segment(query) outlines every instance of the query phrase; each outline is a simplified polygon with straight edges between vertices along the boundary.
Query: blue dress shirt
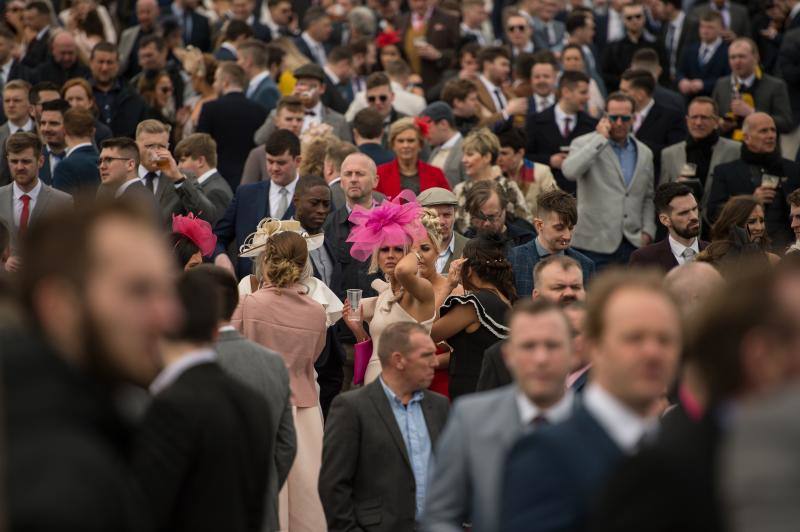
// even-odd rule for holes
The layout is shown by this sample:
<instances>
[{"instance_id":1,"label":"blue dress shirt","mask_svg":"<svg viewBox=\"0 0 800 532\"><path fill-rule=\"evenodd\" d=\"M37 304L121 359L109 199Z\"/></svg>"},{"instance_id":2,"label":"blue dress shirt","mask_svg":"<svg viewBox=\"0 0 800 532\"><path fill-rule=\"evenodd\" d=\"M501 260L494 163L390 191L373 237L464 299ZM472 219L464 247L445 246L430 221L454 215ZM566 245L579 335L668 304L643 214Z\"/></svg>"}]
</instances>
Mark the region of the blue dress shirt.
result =
<instances>
[{"instance_id":1,"label":"blue dress shirt","mask_svg":"<svg viewBox=\"0 0 800 532\"><path fill-rule=\"evenodd\" d=\"M623 146L620 146L617 142L611 141L611 146L618 158L621 167L626 187L629 187L633 179L637 160L637 151L636 144L630 137L627 137Z\"/></svg>"},{"instance_id":2,"label":"blue dress shirt","mask_svg":"<svg viewBox=\"0 0 800 532\"><path fill-rule=\"evenodd\" d=\"M406 407L395 394L379 376L380 381L388 400L403 438L412 468L416 486L416 517L420 516L424 507L428 469L431 453L431 442L421 403L424 396L422 391L415 392Z\"/></svg>"}]
</instances>

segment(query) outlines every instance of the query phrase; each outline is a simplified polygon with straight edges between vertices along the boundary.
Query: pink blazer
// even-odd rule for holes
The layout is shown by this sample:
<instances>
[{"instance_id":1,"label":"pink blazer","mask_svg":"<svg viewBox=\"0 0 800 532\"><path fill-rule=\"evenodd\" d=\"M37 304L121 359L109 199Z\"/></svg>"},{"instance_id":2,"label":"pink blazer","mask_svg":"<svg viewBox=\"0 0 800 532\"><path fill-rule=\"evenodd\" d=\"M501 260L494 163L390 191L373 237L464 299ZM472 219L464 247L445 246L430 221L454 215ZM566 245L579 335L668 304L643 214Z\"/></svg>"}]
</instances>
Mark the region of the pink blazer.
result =
<instances>
[{"instance_id":1,"label":"pink blazer","mask_svg":"<svg viewBox=\"0 0 800 532\"><path fill-rule=\"evenodd\" d=\"M259 289L255 293L243 296L233 316L232 323L245 337L281 355L289 373L293 404L298 407L313 407L319 404L314 372L314 363L325 346L326 336L326 315L322 306L306 295L307 288L298 284L291 287L283 288L267 287Z\"/></svg>"}]
</instances>

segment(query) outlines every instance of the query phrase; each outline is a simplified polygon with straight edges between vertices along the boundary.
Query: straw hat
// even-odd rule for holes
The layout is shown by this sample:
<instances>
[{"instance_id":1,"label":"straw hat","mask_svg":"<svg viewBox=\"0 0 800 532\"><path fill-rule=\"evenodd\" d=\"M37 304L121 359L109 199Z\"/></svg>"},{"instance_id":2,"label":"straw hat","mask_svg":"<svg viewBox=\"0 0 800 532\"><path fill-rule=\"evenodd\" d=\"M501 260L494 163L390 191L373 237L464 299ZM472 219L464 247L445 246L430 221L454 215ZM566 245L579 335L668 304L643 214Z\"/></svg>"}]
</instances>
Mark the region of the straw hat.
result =
<instances>
[{"instance_id":1,"label":"straw hat","mask_svg":"<svg viewBox=\"0 0 800 532\"><path fill-rule=\"evenodd\" d=\"M266 243L271 236L288 231L297 233L305 239L309 251L320 248L324 242L324 233L314 235L310 235L302 229L299 221L293 220L278 220L271 218L265 218L259 222L255 232L251 233L239 249L239 256L255 258L265 249Z\"/></svg>"}]
</instances>

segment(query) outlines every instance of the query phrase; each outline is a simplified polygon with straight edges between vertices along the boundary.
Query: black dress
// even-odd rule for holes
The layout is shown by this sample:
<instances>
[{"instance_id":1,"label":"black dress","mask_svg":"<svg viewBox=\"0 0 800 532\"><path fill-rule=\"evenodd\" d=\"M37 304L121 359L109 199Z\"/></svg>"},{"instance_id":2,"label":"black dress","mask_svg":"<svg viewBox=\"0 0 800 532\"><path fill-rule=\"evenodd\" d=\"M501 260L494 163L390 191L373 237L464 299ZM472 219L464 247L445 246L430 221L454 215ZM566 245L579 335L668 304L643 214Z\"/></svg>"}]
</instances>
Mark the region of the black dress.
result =
<instances>
[{"instance_id":1,"label":"black dress","mask_svg":"<svg viewBox=\"0 0 800 532\"><path fill-rule=\"evenodd\" d=\"M448 296L440 310L441 317L457 306L467 304L474 305L481 325L475 332L468 333L464 329L446 341L453 350L449 367L450 380L449 393L452 401L461 395L475 392L482 365L484 351L499 340L507 338L506 316L509 307L498 295L488 290L481 290L460 296Z\"/></svg>"}]
</instances>

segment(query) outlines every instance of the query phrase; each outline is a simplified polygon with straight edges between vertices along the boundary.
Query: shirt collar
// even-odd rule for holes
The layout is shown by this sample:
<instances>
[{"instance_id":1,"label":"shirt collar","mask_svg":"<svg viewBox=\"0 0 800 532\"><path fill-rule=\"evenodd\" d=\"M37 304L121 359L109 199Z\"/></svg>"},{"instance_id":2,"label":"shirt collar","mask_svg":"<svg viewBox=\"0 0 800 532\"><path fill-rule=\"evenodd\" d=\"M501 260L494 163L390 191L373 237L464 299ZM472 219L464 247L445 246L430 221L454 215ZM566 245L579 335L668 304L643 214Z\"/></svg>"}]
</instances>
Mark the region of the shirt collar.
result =
<instances>
[{"instance_id":1,"label":"shirt collar","mask_svg":"<svg viewBox=\"0 0 800 532\"><path fill-rule=\"evenodd\" d=\"M543 409L535 404L519 389L515 395L517 405L522 425L529 426L537 416L541 416L546 418L549 423L557 423L563 421L568 418L573 408L574 400L574 393L570 390L565 390L564 396L554 405L546 409Z\"/></svg>"},{"instance_id":2,"label":"shirt collar","mask_svg":"<svg viewBox=\"0 0 800 532\"><path fill-rule=\"evenodd\" d=\"M494 92L496 90L500 90L502 94L502 89L493 83L487 78L483 74L479 74L479 79L484 85L490 93L493 99L495 97Z\"/></svg>"},{"instance_id":3,"label":"shirt collar","mask_svg":"<svg viewBox=\"0 0 800 532\"><path fill-rule=\"evenodd\" d=\"M197 178L197 182L198 184L202 184L218 171L217 168L212 168Z\"/></svg>"},{"instance_id":4,"label":"shirt collar","mask_svg":"<svg viewBox=\"0 0 800 532\"><path fill-rule=\"evenodd\" d=\"M141 179L137 178L133 178L135 179L130 179L121 184L117 189L115 193L115 198L120 197L133 183L137 182L141 182Z\"/></svg>"},{"instance_id":5,"label":"shirt collar","mask_svg":"<svg viewBox=\"0 0 800 532\"><path fill-rule=\"evenodd\" d=\"M655 101L651 96L650 100L646 106L642 109L638 113L640 117L640 122L643 122L654 105Z\"/></svg>"},{"instance_id":6,"label":"shirt collar","mask_svg":"<svg viewBox=\"0 0 800 532\"><path fill-rule=\"evenodd\" d=\"M92 146L92 143L88 142L84 143L81 143L70 148L66 150L65 155L65 157L67 157L76 150L83 147L88 146Z\"/></svg>"},{"instance_id":7,"label":"shirt collar","mask_svg":"<svg viewBox=\"0 0 800 532\"><path fill-rule=\"evenodd\" d=\"M705 47L711 50L715 50L720 46L722 42L722 38L721 37L717 37L717 39L711 43L706 44L701 42L701 48Z\"/></svg>"},{"instance_id":8,"label":"shirt collar","mask_svg":"<svg viewBox=\"0 0 800 532\"><path fill-rule=\"evenodd\" d=\"M732 75L732 80L734 85L737 83L744 85L748 87L751 87L755 79L755 72L746 78L742 79L735 75Z\"/></svg>"},{"instance_id":9,"label":"shirt collar","mask_svg":"<svg viewBox=\"0 0 800 532\"><path fill-rule=\"evenodd\" d=\"M685 246L673 238L671 234L668 235L668 240L672 253L677 257L681 257L687 246ZM695 237L689 248L693 249L695 253L699 253L699 246L698 239L699 238Z\"/></svg>"},{"instance_id":10,"label":"shirt collar","mask_svg":"<svg viewBox=\"0 0 800 532\"><path fill-rule=\"evenodd\" d=\"M789 13L788 18L790 20L791 20L800 13L800 3L798 3L793 6Z\"/></svg>"},{"instance_id":11,"label":"shirt collar","mask_svg":"<svg viewBox=\"0 0 800 532\"><path fill-rule=\"evenodd\" d=\"M340 176L335 178L328 183L329 187L333 187L336 183L340 183L341 179L341 177Z\"/></svg>"},{"instance_id":12,"label":"shirt collar","mask_svg":"<svg viewBox=\"0 0 800 532\"><path fill-rule=\"evenodd\" d=\"M248 89L255 90L261 82L265 79L269 77L270 73L265 70L253 77L250 81L248 85Z\"/></svg>"},{"instance_id":13,"label":"shirt collar","mask_svg":"<svg viewBox=\"0 0 800 532\"><path fill-rule=\"evenodd\" d=\"M521 49L517 47L513 47L514 54L515 56L520 54L521 53L532 53L534 48L534 44L530 41L526 43L525 47Z\"/></svg>"},{"instance_id":14,"label":"shirt collar","mask_svg":"<svg viewBox=\"0 0 800 532\"><path fill-rule=\"evenodd\" d=\"M8 122L10 134L13 134L20 131L27 132L33 132L33 122L29 117L24 125L20 127L17 126L10 121Z\"/></svg>"},{"instance_id":15,"label":"shirt collar","mask_svg":"<svg viewBox=\"0 0 800 532\"><path fill-rule=\"evenodd\" d=\"M13 57L10 56L9 60L4 64L0 67L2 71L4 76L3 78L4 80L8 80L10 71L14 61Z\"/></svg>"},{"instance_id":16,"label":"shirt collar","mask_svg":"<svg viewBox=\"0 0 800 532\"><path fill-rule=\"evenodd\" d=\"M457 142L461 139L461 135L460 132L456 132L450 139L441 145L440 150L444 150L453 148Z\"/></svg>"},{"instance_id":17,"label":"shirt collar","mask_svg":"<svg viewBox=\"0 0 800 532\"><path fill-rule=\"evenodd\" d=\"M216 354L213 349L205 348L189 352L176 361L164 367L150 385L149 390L152 395L157 395L173 384L183 373L192 367L205 363L212 362L216 359Z\"/></svg>"},{"instance_id":18,"label":"shirt collar","mask_svg":"<svg viewBox=\"0 0 800 532\"><path fill-rule=\"evenodd\" d=\"M336 85L340 83L341 79L329 68L327 64L323 67L323 69L324 73L328 76L334 85Z\"/></svg>"},{"instance_id":19,"label":"shirt collar","mask_svg":"<svg viewBox=\"0 0 800 532\"><path fill-rule=\"evenodd\" d=\"M379 378L380 382L389 401L394 404L399 406L406 407L398 396L394 392L385 382L380 376ZM424 394L422 390L416 390L413 394L408 404L409 407L413 403L422 401Z\"/></svg>"},{"instance_id":20,"label":"shirt collar","mask_svg":"<svg viewBox=\"0 0 800 532\"><path fill-rule=\"evenodd\" d=\"M296 186L299 180L299 174L297 174L294 180L288 184L284 187L274 182L270 182L272 186L276 187L276 189L282 188L286 188L289 193L290 197L293 197Z\"/></svg>"},{"instance_id":21,"label":"shirt collar","mask_svg":"<svg viewBox=\"0 0 800 532\"><path fill-rule=\"evenodd\" d=\"M320 47L322 46L322 43L320 43L313 39L307 32L308 31L305 31L301 33L301 37L309 46L313 48ZM317 50L313 50L311 51L315 51Z\"/></svg>"},{"instance_id":22,"label":"shirt collar","mask_svg":"<svg viewBox=\"0 0 800 532\"><path fill-rule=\"evenodd\" d=\"M675 30L678 30L682 28L683 24L682 25L684 18L685 20L686 14L681 10L679 11L678 11L677 15L674 20L670 22L670 25L674 27Z\"/></svg>"},{"instance_id":23,"label":"shirt collar","mask_svg":"<svg viewBox=\"0 0 800 532\"><path fill-rule=\"evenodd\" d=\"M228 42L224 42L219 46L222 48L226 49L234 55L234 57L238 57L238 52L236 48L232 43Z\"/></svg>"},{"instance_id":24,"label":"shirt collar","mask_svg":"<svg viewBox=\"0 0 800 532\"><path fill-rule=\"evenodd\" d=\"M642 437L654 431L657 426L657 419L642 417L607 391L597 383L590 383L583 394L583 403L585 407L611 438L622 450L630 454L634 452Z\"/></svg>"},{"instance_id":25,"label":"shirt collar","mask_svg":"<svg viewBox=\"0 0 800 532\"><path fill-rule=\"evenodd\" d=\"M536 248L540 258L548 256L553 254L545 248L541 243L538 235L534 240ZM565 253L563 249L555 254L562 255Z\"/></svg>"},{"instance_id":26,"label":"shirt collar","mask_svg":"<svg viewBox=\"0 0 800 532\"><path fill-rule=\"evenodd\" d=\"M230 325L224 325L226 326L219 327L218 332L222 333L225 332L236 332L237 330L234 326Z\"/></svg>"},{"instance_id":27,"label":"shirt collar","mask_svg":"<svg viewBox=\"0 0 800 532\"><path fill-rule=\"evenodd\" d=\"M137 172L140 179L144 179L145 177L149 172L144 166L140 163L138 167L138 172ZM158 170L154 172L160 177L161 172Z\"/></svg>"},{"instance_id":28,"label":"shirt collar","mask_svg":"<svg viewBox=\"0 0 800 532\"><path fill-rule=\"evenodd\" d=\"M572 121L571 125L574 129L576 118L576 114L568 114L562 110L560 104L557 103L554 107L555 115L557 122L563 123L564 118L568 118Z\"/></svg>"},{"instance_id":29,"label":"shirt collar","mask_svg":"<svg viewBox=\"0 0 800 532\"><path fill-rule=\"evenodd\" d=\"M18 187L17 183L12 181L13 197L15 201L19 201L22 195L26 194L30 197L31 201L36 201L37 198L42 188L42 181L37 179L37 183L34 187L30 192L24 192Z\"/></svg>"},{"instance_id":30,"label":"shirt collar","mask_svg":"<svg viewBox=\"0 0 800 532\"><path fill-rule=\"evenodd\" d=\"M41 40L46 34L49 30L49 26L45 26L43 29L38 32L36 36L36 40Z\"/></svg>"},{"instance_id":31,"label":"shirt collar","mask_svg":"<svg viewBox=\"0 0 800 532\"><path fill-rule=\"evenodd\" d=\"M439 253L439 257L444 257L454 252L455 242L455 233L453 233L453 235L450 240L450 243Z\"/></svg>"}]
</instances>

